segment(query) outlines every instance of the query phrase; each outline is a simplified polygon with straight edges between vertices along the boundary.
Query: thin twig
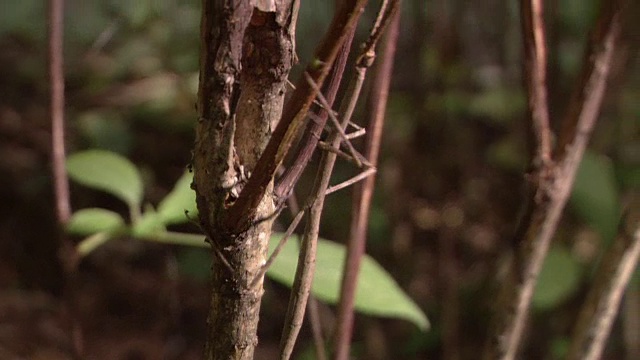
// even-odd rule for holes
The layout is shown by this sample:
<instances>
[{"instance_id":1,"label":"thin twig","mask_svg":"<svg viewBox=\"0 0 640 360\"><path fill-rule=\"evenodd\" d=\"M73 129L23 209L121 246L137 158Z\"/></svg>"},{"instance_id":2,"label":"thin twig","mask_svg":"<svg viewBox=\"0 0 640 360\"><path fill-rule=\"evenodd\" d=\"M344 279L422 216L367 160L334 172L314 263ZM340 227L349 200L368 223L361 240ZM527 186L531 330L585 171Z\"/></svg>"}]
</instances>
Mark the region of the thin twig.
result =
<instances>
[{"instance_id":1,"label":"thin twig","mask_svg":"<svg viewBox=\"0 0 640 360\"><path fill-rule=\"evenodd\" d=\"M311 326L315 349L316 351L316 360L325 360L328 358L326 352L326 346L324 336L322 330L322 325L319 312L319 304L318 300L314 296L310 296L307 307L308 307L308 315Z\"/></svg>"},{"instance_id":2,"label":"thin twig","mask_svg":"<svg viewBox=\"0 0 640 360\"><path fill-rule=\"evenodd\" d=\"M327 360L325 339L322 328L322 324L319 312L319 303L315 297L311 296L310 295L307 308L309 321L311 326L311 330L314 341L314 345L316 350L316 356L318 360ZM296 196L292 193L287 200L291 214L297 216L300 210Z\"/></svg>"},{"instance_id":3,"label":"thin twig","mask_svg":"<svg viewBox=\"0 0 640 360\"><path fill-rule=\"evenodd\" d=\"M261 280L275 260L286 244L286 243L296 229L306 210L306 207L297 213L282 238L280 239L278 244L253 281L251 287L256 286Z\"/></svg>"},{"instance_id":4,"label":"thin twig","mask_svg":"<svg viewBox=\"0 0 640 360\"><path fill-rule=\"evenodd\" d=\"M357 183L375 174L377 170L374 168L370 168L349 179L333 186L329 187L325 193L325 196L329 195L340 190Z\"/></svg>"},{"instance_id":5,"label":"thin twig","mask_svg":"<svg viewBox=\"0 0 640 360\"><path fill-rule=\"evenodd\" d=\"M315 270L315 261L317 242L322 212L326 193L337 156L334 152L324 152L310 197L312 200L307 217L307 222L302 240L299 258L286 317L280 345L280 360L286 360L290 358L299 332L302 325ZM330 142L335 149L340 145L341 139L337 131L330 134ZM350 119L350 117L344 117L342 125L345 129Z\"/></svg>"},{"instance_id":6,"label":"thin twig","mask_svg":"<svg viewBox=\"0 0 640 360\"><path fill-rule=\"evenodd\" d=\"M334 338L334 359L341 360L348 360L353 324L353 312L357 283L361 260L363 256L366 242L366 230L375 181L375 177L369 176L361 186L356 187L354 195L351 227L338 306L338 316ZM376 70L368 105L370 122L365 151L365 157L372 165L376 167L378 157L388 95L393 67L393 63L399 31L400 0L393 0L389 6L380 10L377 25L372 32L370 39L361 59L366 57L371 58L375 55L374 50L380 34L389 20L393 18L384 46L382 59ZM363 77L371 61L358 61L358 72Z\"/></svg>"},{"instance_id":7,"label":"thin twig","mask_svg":"<svg viewBox=\"0 0 640 360\"><path fill-rule=\"evenodd\" d=\"M321 150L326 151L332 152L336 154L343 159L354 164L354 165L358 167L362 167L371 168L372 166L365 160L363 156L358 153L356 154L360 161L358 161L353 157L339 149L335 149L330 145L323 141L319 141L318 146Z\"/></svg>"},{"instance_id":8,"label":"thin twig","mask_svg":"<svg viewBox=\"0 0 640 360\"><path fill-rule=\"evenodd\" d=\"M320 102L327 111L326 111L333 124L335 130L346 145L353 159L358 167L362 167L362 163L360 161L361 156L355 149L351 143L346 136L345 132L340 123L338 119L337 119L328 102L322 94L318 86L309 75L305 73L305 77L311 87L316 91L317 91L318 97L317 97Z\"/></svg>"},{"instance_id":9,"label":"thin twig","mask_svg":"<svg viewBox=\"0 0 640 360\"><path fill-rule=\"evenodd\" d=\"M593 286L581 311L567 359L572 360L595 360L600 359L613 323L616 317L623 294L636 267L640 256L640 214L636 208L626 218L619 235L609 250L599 269Z\"/></svg>"},{"instance_id":10,"label":"thin twig","mask_svg":"<svg viewBox=\"0 0 640 360\"><path fill-rule=\"evenodd\" d=\"M340 86L350 51L355 31L354 27L347 36L342 46L330 73L325 97L329 106L321 106L314 98L314 103L317 103L318 108L309 112L310 120L307 125L301 140L301 145L297 151L291 164L287 169L276 185L274 191L275 196L282 201L292 193L294 187L309 161L316 147L321 134L328 118L328 112L331 111L336 96Z\"/></svg>"},{"instance_id":11,"label":"thin twig","mask_svg":"<svg viewBox=\"0 0 640 360\"><path fill-rule=\"evenodd\" d=\"M628 287L623 299L623 302L620 317L622 324L622 330L624 342L623 348L625 349L626 359L640 359L640 319L637 315L640 311L640 285L636 282L632 282Z\"/></svg>"},{"instance_id":12,"label":"thin twig","mask_svg":"<svg viewBox=\"0 0 640 360\"><path fill-rule=\"evenodd\" d=\"M316 356L318 360L326 360L327 358L325 346L326 346L322 328L322 324L319 312L319 303L315 297L310 296L307 308L309 321L311 326L311 330L314 341L314 345L316 350ZM297 216L300 211L295 194L292 193L287 200L292 215L296 215Z\"/></svg>"},{"instance_id":13,"label":"thin twig","mask_svg":"<svg viewBox=\"0 0 640 360\"><path fill-rule=\"evenodd\" d=\"M65 168L66 153L65 148L65 121L64 117L65 109L65 91L63 45L64 4L64 0L50 0L49 41L51 108L52 130L52 159L54 178L55 199L58 223L63 226L69 219L71 215L71 209L69 199L69 186L67 174Z\"/></svg>"},{"instance_id":14,"label":"thin twig","mask_svg":"<svg viewBox=\"0 0 640 360\"><path fill-rule=\"evenodd\" d=\"M362 129L346 134L346 138L350 140L356 138L360 137L366 134L366 129Z\"/></svg>"},{"instance_id":15,"label":"thin twig","mask_svg":"<svg viewBox=\"0 0 640 360\"><path fill-rule=\"evenodd\" d=\"M522 0L521 7L522 28L524 41L524 74L525 86L528 97L528 111L532 129L531 133L535 139L531 144L535 152L534 157L534 165L543 166L551 162L551 132L549 124L549 114L547 97L546 78L547 57L543 10L543 0Z\"/></svg>"},{"instance_id":16,"label":"thin twig","mask_svg":"<svg viewBox=\"0 0 640 360\"><path fill-rule=\"evenodd\" d=\"M533 187L528 195L527 209L516 231L515 242L520 245L509 273L509 278L504 281L499 303L501 307L494 320L494 328L485 352L485 358L510 360L515 358L520 344L535 286L552 238L556 230L575 178L576 173L600 110L616 40L620 32L621 22L622 0L603 2L600 16L587 51L580 79L564 125L564 132L553 154L552 164L541 167L534 165L538 172L534 176Z\"/></svg>"},{"instance_id":17,"label":"thin twig","mask_svg":"<svg viewBox=\"0 0 640 360\"><path fill-rule=\"evenodd\" d=\"M51 100L50 106L52 130L52 162L56 213L59 230L59 258L65 275L64 296L65 309L69 317L73 352L75 357L81 357L83 352L83 337L81 324L76 311L77 291L75 287L77 283L77 264L80 258L75 246L66 234L64 229L71 216L71 210L69 192L69 183L65 165L66 158L65 143L65 85L63 44L64 34L64 0L49 0L49 25L48 29L50 90Z\"/></svg>"}]
</instances>

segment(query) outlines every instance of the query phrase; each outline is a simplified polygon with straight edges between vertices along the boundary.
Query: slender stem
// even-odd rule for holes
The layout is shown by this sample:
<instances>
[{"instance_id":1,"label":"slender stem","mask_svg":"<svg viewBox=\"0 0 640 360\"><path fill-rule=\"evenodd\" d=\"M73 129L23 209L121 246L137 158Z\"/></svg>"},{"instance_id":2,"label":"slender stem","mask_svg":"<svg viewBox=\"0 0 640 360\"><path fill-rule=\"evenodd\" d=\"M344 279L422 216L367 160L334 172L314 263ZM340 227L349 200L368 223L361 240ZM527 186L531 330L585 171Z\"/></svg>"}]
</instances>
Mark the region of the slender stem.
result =
<instances>
[{"instance_id":1,"label":"slender stem","mask_svg":"<svg viewBox=\"0 0 640 360\"><path fill-rule=\"evenodd\" d=\"M311 327L316 353L316 360L324 360L328 359L326 352L326 346L324 336L322 330L322 326L319 310L319 304L318 300L314 296L310 296L307 307L308 315Z\"/></svg>"},{"instance_id":2,"label":"slender stem","mask_svg":"<svg viewBox=\"0 0 640 360\"><path fill-rule=\"evenodd\" d=\"M77 282L77 264L80 258L74 245L65 233L64 228L71 216L71 210L69 192L69 183L65 165L66 158L65 143L65 85L64 62L64 0L49 0L49 22L48 27L50 88L51 102L50 106L52 130L52 166L57 220L59 229L59 258L64 271L65 280L64 293L64 301L69 320L70 333L72 341L73 350L75 357L81 357L83 352L83 339L82 328L75 309L77 298L75 286Z\"/></svg>"},{"instance_id":3,"label":"slender stem","mask_svg":"<svg viewBox=\"0 0 640 360\"><path fill-rule=\"evenodd\" d=\"M363 161L365 161L364 157L358 153L357 153L356 157L360 160L356 162L356 158L346 153L339 149L335 149L325 142L319 140L318 144L318 148L325 151L333 152L343 159L353 164L358 167L363 167L363 165L370 169L371 165L367 163L368 164L363 164Z\"/></svg>"},{"instance_id":4,"label":"slender stem","mask_svg":"<svg viewBox=\"0 0 640 360\"><path fill-rule=\"evenodd\" d=\"M352 185L360 181L368 178L376 173L376 168L370 168L347 180L338 184L334 185L327 189L326 195L329 195L340 190Z\"/></svg>"},{"instance_id":5,"label":"slender stem","mask_svg":"<svg viewBox=\"0 0 640 360\"><path fill-rule=\"evenodd\" d=\"M71 209L69 201L69 185L65 165L66 154L65 149L65 90L63 46L64 0L50 0L49 39L49 61L51 104L52 136L52 159L54 178L55 199L58 223L62 225L66 224L71 215Z\"/></svg>"},{"instance_id":6,"label":"slender stem","mask_svg":"<svg viewBox=\"0 0 640 360\"><path fill-rule=\"evenodd\" d=\"M531 133L536 140L531 142L534 147L534 163L539 166L550 163L551 157L551 132L549 124L549 114L547 96L546 77L547 55L543 11L543 0L521 0L521 9L522 27L524 42L524 74L525 86L528 96L528 111L532 129Z\"/></svg>"},{"instance_id":7,"label":"slender stem","mask_svg":"<svg viewBox=\"0 0 640 360\"><path fill-rule=\"evenodd\" d=\"M290 359L298 335L302 325L315 270L315 262L317 243L322 212L324 205L325 195L337 156L334 152L324 152L310 197L311 202L307 218L307 222L302 240L299 258L286 317L280 345L280 360ZM338 132L334 131L330 136L332 147L337 148L340 144L341 139ZM345 129L350 119L345 117L342 125ZM309 83L313 81L312 77L307 79Z\"/></svg>"},{"instance_id":8,"label":"slender stem","mask_svg":"<svg viewBox=\"0 0 640 360\"><path fill-rule=\"evenodd\" d=\"M515 243L520 245L509 273L509 278L504 281L499 301L500 310L496 315L493 332L485 352L485 358L510 360L516 357L521 340L536 283L550 244L557 227L574 181L575 176L600 110L616 40L620 33L622 4L623 0L603 2L603 7L587 51L584 57L584 64L580 80L574 94L564 126L564 132L554 152L552 163L538 168L533 177L533 186L529 194L525 215L519 225L515 235Z\"/></svg>"},{"instance_id":9,"label":"slender stem","mask_svg":"<svg viewBox=\"0 0 640 360\"><path fill-rule=\"evenodd\" d=\"M598 271L596 278L581 312L572 341L567 359L572 360L584 359L589 360L595 360L600 359L612 326L615 319L625 290L637 265L640 254L640 213L637 213L638 209L634 209L636 213L630 213L622 227L620 233L609 250Z\"/></svg>"},{"instance_id":10,"label":"slender stem","mask_svg":"<svg viewBox=\"0 0 640 360\"><path fill-rule=\"evenodd\" d=\"M334 339L334 359L343 360L348 359L353 325L353 310L359 270L366 243L366 230L375 181L375 176L368 176L361 185L356 187L353 203L353 214L345 264L338 307L338 317ZM388 34L385 40L382 59L376 70L368 105L370 122L365 151L365 157L372 166L376 166L379 153L382 131L384 124L385 113L393 67L393 63L399 31L399 20L400 14L398 10L400 1L393 1L391 6L383 13L390 13L392 19ZM372 47L369 52L373 51Z\"/></svg>"}]
</instances>

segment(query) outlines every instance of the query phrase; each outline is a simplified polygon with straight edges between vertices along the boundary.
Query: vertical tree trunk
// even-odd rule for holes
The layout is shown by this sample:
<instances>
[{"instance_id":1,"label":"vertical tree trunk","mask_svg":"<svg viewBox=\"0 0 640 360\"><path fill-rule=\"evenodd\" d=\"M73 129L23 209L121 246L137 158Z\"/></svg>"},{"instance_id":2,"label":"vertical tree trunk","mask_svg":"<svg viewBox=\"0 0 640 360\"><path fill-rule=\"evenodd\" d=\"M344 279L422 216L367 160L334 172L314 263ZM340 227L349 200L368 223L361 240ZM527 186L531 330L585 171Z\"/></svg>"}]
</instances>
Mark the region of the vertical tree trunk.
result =
<instances>
[{"instance_id":1,"label":"vertical tree trunk","mask_svg":"<svg viewBox=\"0 0 640 360\"><path fill-rule=\"evenodd\" d=\"M193 157L194 181L193 186L196 191L201 225L212 248L212 293L208 321L208 334L205 352L205 359L252 359L257 340L260 301L263 293L262 280L253 282L265 261L275 207L271 192L267 191L248 227L229 229L225 225L226 212L233 204L264 149L281 115L287 77L293 61L293 25L295 21L294 0L287 0L278 2L262 1L254 7L254 1L240 0L203 0L201 27L201 52L198 106L199 117L196 128L196 139Z\"/></svg>"}]
</instances>

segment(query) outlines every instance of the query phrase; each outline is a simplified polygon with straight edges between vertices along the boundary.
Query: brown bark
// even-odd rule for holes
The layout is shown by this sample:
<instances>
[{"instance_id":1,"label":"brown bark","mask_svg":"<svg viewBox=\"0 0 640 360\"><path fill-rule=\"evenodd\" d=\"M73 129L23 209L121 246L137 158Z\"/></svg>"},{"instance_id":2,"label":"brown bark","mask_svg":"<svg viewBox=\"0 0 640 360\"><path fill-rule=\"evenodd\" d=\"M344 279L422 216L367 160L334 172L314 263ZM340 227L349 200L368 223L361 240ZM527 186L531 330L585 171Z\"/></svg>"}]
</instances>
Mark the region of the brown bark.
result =
<instances>
[{"instance_id":1,"label":"brown bark","mask_svg":"<svg viewBox=\"0 0 640 360\"><path fill-rule=\"evenodd\" d=\"M193 161L194 179L201 225L212 248L212 293L208 321L208 332L205 354L205 359L252 359L257 340L260 301L263 293L262 280L254 281L260 275L265 259L273 220L258 221L254 219L269 219L275 210L274 203L268 192L258 204L252 226L234 232L223 225L227 209L233 204L271 136L271 131L280 118L287 77L292 64L293 52L292 14L293 0L280 1L274 8L264 9L253 8L247 0L204 0L201 27L201 62L198 104L199 115Z\"/></svg>"},{"instance_id":2,"label":"brown bark","mask_svg":"<svg viewBox=\"0 0 640 360\"><path fill-rule=\"evenodd\" d=\"M250 219L254 217L258 205L263 197L268 194L269 185L297 136L316 94L303 75L298 82L294 93L285 108L280 122L274 131L270 140L256 165L254 175L249 180L245 189L234 206L229 209L229 213L225 220L226 226L230 229L242 229L250 226ZM363 11L368 0L345 0L334 17L325 36L316 51L313 59L305 71L314 83L321 87L341 47L351 30L356 26L359 16Z\"/></svg>"}]
</instances>

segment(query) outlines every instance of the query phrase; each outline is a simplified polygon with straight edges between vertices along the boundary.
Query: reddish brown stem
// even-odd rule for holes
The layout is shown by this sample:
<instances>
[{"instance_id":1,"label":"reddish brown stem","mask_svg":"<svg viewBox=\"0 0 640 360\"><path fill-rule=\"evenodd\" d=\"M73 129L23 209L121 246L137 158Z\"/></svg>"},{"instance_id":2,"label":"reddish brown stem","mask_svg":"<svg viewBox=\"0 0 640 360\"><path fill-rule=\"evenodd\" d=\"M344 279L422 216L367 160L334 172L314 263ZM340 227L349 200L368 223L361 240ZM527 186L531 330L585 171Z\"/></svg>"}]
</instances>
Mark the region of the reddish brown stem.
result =
<instances>
[{"instance_id":1,"label":"reddish brown stem","mask_svg":"<svg viewBox=\"0 0 640 360\"><path fill-rule=\"evenodd\" d=\"M69 200L69 186L67 174L65 168L65 123L64 119L65 93L63 45L64 0L50 0L49 39L49 62L51 103L52 143L52 161L56 211L58 223L64 226L71 216L71 210Z\"/></svg>"},{"instance_id":2,"label":"reddish brown stem","mask_svg":"<svg viewBox=\"0 0 640 360\"><path fill-rule=\"evenodd\" d=\"M521 10L524 44L524 74L525 86L528 97L528 111L532 129L531 133L536 141L531 141L533 149L534 163L538 166L549 163L551 159L551 131L549 125L549 114L547 97L546 78L547 56L542 0L524 0L521 4Z\"/></svg>"},{"instance_id":3,"label":"reddish brown stem","mask_svg":"<svg viewBox=\"0 0 640 360\"><path fill-rule=\"evenodd\" d=\"M359 186L355 188L353 207L353 215L345 265L338 308L338 318L335 336L335 347L334 358L341 360L349 358L349 351L353 326L353 311L357 281L361 260L365 250L368 218L375 181L375 176L370 176ZM376 166L379 153L382 131L384 124L385 112L392 73L393 63L399 31L399 24L400 12L395 10L383 50L383 56L375 72L371 93L368 104L370 123L364 156L372 165ZM399 6L398 1L392 6Z\"/></svg>"}]
</instances>

